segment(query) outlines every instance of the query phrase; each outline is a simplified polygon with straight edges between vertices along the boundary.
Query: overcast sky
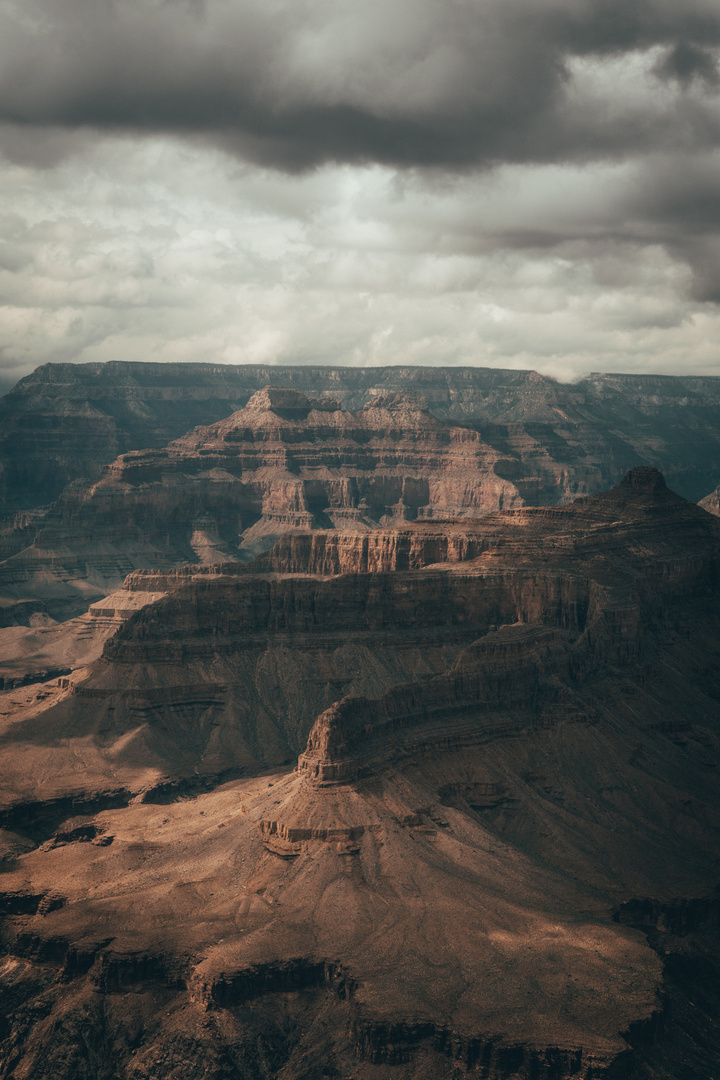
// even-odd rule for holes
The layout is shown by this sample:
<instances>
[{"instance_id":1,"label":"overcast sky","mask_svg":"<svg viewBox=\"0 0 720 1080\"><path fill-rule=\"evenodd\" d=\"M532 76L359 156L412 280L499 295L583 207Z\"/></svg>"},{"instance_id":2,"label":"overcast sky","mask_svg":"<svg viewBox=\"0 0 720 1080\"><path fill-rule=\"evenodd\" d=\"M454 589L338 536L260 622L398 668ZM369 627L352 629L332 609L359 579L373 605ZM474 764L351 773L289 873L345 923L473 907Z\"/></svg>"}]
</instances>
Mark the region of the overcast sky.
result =
<instances>
[{"instance_id":1,"label":"overcast sky","mask_svg":"<svg viewBox=\"0 0 720 1080\"><path fill-rule=\"evenodd\" d=\"M153 360L381 365L411 363L529 367L568 380L592 370L720 374L720 1L705 0L0 0L0 376L15 379L44 361Z\"/></svg>"}]
</instances>

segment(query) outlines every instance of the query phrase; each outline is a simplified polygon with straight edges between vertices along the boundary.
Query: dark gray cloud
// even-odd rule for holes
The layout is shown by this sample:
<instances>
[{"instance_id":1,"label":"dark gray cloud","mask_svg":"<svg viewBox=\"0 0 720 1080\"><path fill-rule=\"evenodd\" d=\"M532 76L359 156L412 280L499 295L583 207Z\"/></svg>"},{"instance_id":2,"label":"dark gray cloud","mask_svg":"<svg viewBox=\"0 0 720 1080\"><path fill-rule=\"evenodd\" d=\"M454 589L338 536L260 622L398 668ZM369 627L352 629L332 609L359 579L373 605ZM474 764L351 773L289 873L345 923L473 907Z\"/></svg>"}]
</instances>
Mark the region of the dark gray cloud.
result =
<instances>
[{"instance_id":1,"label":"dark gray cloud","mask_svg":"<svg viewBox=\"0 0 720 1080\"><path fill-rule=\"evenodd\" d=\"M552 36L572 51L595 54L625 52L660 45L674 45L679 42L696 43L703 46L716 45L720 42L719 20L720 14L713 0L701 0L680 4L665 0L582 0L576 3L538 5L538 10L545 13L554 32Z\"/></svg>"},{"instance_id":2,"label":"dark gray cloud","mask_svg":"<svg viewBox=\"0 0 720 1080\"><path fill-rule=\"evenodd\" d=\"M297 0L293 2L136 0L14 0L0 14L0 119L18 127L122 129L187 133L214 138L243 157L291 172L328 161L455 168L508 162L598 159L634 150L720 140L720 126L712 91L713 52L720 44L720 8L714 0L492 0L372 0L362 5L344 0ZM616 103L609 113L602 86L587 94L573 61L631 55L656 49L655 73L696 89L694 102Z\"/></svg>"},{"instance_id":3,"label":"dark gray cloud","mask_svg":"<svg viewBox=\"0 0 720 1080\"><path fill-rule=\"evenodd\" d=\"M696 300L720 304L720 157L716 155L698 155L688 160L659 160L650 165L637 185L628 194L620 222L623 237L633 236L640 240L651 237L693 270L691 293Z\"/></svg>"},{"instance_id":4,"label":"dark gray cloud","mask_svg":"<svg viewBox=\"0 0 720 1080\"><path fill-rule=\"evenodd\" d=\"M657 74L662 78L675 79L684 86L688 86L695 80L704 82L711 87L716 87L720 80L717 61L710 50L686 41L679 41L662 59L656 68Z\"/></svg>"}]
</instances>

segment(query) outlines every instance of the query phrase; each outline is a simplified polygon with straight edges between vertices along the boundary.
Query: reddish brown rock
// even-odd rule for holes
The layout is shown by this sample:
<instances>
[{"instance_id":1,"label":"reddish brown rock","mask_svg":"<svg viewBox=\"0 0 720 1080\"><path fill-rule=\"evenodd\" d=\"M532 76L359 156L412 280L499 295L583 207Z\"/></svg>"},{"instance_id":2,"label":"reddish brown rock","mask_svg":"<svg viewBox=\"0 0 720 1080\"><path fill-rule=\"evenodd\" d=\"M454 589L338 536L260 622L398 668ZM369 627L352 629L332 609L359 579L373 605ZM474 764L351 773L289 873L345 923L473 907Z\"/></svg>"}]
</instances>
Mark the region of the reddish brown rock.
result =
<instances>
[{"instance_id":1,"label":"reddish brown rock","mask_svg":"<svg viewBox=\"0 0 720 1080\"><path fill-rule=\"evenodd\" d=\"M124 1080L247 1077L453 1080L460 1071L494 1080L677 1074L688 1066L705 1076L717 1045L712 1018L717 999L714 919L720 764L718 584L720 527L714 518L670 492L656 472L639 469L610 492L562 508L523 508L473 521L408 523L353 537L330 531L290 535L254 564L208 565L132 574L127 597L168 593L119 624L100 658L44 699L8 707L2 730L3 949L0 978L2 1068L15 1078L71 1080L94 1073Z\"/></svg>"},{"instance_id":2,"label":"reddish brown rock","mask_svg":"<svg viewBox=\"0 0 720 1080\"><path fill-rule=\"evenodd\" d=\"M466 369L388 369L377 372L324 369L209 369L202 365L48 365L18 386L4 403L8 439L0 486L6 493L5 511L37 503L37 490L61 496L55 504L7 518L0 535L0 625L26 621L38 610L63 620L113 589L134 569L246 559L267 548L284 532L321 528L357 532L408 520L471 516L522 505L553 506L600 489L638 462L663 463L684 492L697 499L720 469L717 434L720 399L714 380L595 377L576 387L563 387L534 373ZM162 448L164 438L203 418L221 415L242 404L228 419L194 430ZM60 478L79 476L86 467L92 479L61 490ZM43 431L41 461L25 439ZM287 385L256 389L270 374ZM50 445L55 416L58 446Z\"/></svg>"}]
</instances>

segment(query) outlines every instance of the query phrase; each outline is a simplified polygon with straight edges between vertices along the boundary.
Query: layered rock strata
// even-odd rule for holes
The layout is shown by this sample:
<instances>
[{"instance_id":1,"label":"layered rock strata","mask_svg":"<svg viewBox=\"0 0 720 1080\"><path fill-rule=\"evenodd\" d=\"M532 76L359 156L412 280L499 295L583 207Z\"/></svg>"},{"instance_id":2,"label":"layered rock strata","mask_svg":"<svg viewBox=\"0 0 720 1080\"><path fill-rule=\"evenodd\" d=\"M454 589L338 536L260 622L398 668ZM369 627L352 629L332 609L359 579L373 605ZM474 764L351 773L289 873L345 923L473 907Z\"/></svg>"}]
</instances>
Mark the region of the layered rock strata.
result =
<instances>
[{"instance_id":1,"label":"layered rock strata","mask_svg":"<svg viewBox=\"0 0 720 1080\"><path fill-rule=\"evenodd\" d=\"M47 730L82 730L100 734L113 745L111 770L96 747L81 750L88 774L113 787L119 769L130 780L136 770L160 783L165 775L209 774L287 761L302 752L315 717L347 695L380 700L395 684L438 676L438 682L418 689L421 696L474 679L472 668L495 640L496 626L521 626L498 637L507 654L498 664L513 664L526 626L542 626L567 636L552 645L566 682L608 663L636 662L643 639L645 610L664 623L674 605L711 594L715 587L716 520L669 492L656 472L639 470L611 493L575 503L565 509L527 509L456 524L421 523L354 536L322 533L288 537L254 564L190 567L165 573L137 572L127 580L127 600L145 608L119 628L106 645L103 662L66 680L56 713L48 714ZM147 607L147 597L168 596ZM528 650L546 648L541 637ZM466 651L480 637L486 644Z\"/></svg>"},{"instance_id":2,"label":"layered rock strata","mask_svg":"<svg viewBox=\"0 0 720 1080\"><path fill-rule=\"evenodd\" d=\"M96 482L71 484L53 505L16 514L0 532L0 623L26 622L37 610L64 620L119 585L131 570L248 559L271 546L280 534L321 528L355 533L406 521L467 517L525 505L554 506L597 489L635 462L652 459L659 444L650 418L655 410L669 429L675 383L652 384L652 394L644 396L640 383L631 394L633 421L623 436L585 430L602 395L603 379L588 382L586 396L525 373L476 373L464 381L462 394L429 395L441 414L462 416L462 426L435 417L411 388L422 372L417 370L400 394L357 382L366 389L348 392L350 376L317 382L324 388L319 398L309 398L296 388L269 386L255 392L244 407L218 423L195 430L163 448L129 451L107 465ZM682 382L685 417L691 402L712 401L713 381ZM697 460L714 461L711 420ZM74 383L71 371L61 393L89 393L92 380ZM18 395L18 405L45 383L29 381ZM339 399L355 403L359 395L367 403L361 410L349 412ZM612 386L612 408L619 407L620 384ZM101 461L95 448L84 460ZM328 396L331 384L339 390L338 399Z\"/></svg>"},{"instance_id":3,"label":"layered rock strata","mask_svg":"<svg viewBox=\"0 0 720 1080\"><path fill-rule=\"evenodd\" d=\"M559 508L509 511L474 521L406 523L353 537L332 532L288 536L254 564L207 565L130 576L127 597L167 592L121 624L96 661L32 710L6 717L2 736L4 873L0 874L5 956L0 972L2 1066L10 1076L67 1080L100 1071L122 1080L265 1075L283 1080L337 1077L452 1080L459 1072L496 1079L642 1076L660 1079L679 1046L703 1075L717 1050L702 996L693 1014L679 1007L680 968L691 983L713 967L711 904L718 840L720 527L716 519L668 491L657 472L640 469L607 494ZM674 1004L663 1016L663 986ZM652 922L666 937L647 940Z\"/></svg>"},{"instance_id":4,"label":"layered rock strata","mask_svg":"<svg viewBox=\"0 0 720 1080\"><path fill-rule=\"evenodd\" d=\"M95 590L104 592L134 568L187 562L204 564L246 558L271 546L281 533L324 526L344 530L374 529L382 522L437 516L469 516L502 506L523 503L517 486L494 471L501 457L474 432L451 426L396 397L354 414L342 411L334 401L311 401L298 392L270 387L256 393L245 408L210 428L201 428L163 450L128 453L108 467L96 485L70 488L49 511L25 515L3 533L7 558L0 564L0 592L9 604L41 594L56 616L75 599L81 605Z\"/></svg>"},{"instance_id":5,"label":"layered rock strata","mask_svg":"<svg viewBox=\"0 0 720 1080\"><path fill-rule=\"evenodd\" d=\"M30 617L28 627L20 625L0 628L0 689L11 689L51 680L68 674L74 669L83 668L101 655L105 641L114 634L121 625L143 607L162 598L163 592L122 589L109 595L82 615L62 623L57 623L46 616L36 614Z\"/></svg>"},{"instance_id":6,"label":"layered rock strata","mask_svg":"<svg viewBox=\"0 0 720 1080\"><path fill-rule=\"evenodd\" d=\"M199 424L210 424L245 406L252 395L269 383L299 391L312 398L331 398L353 412L389 393L411 393L439 418L472 423L505 460L508 477L521 486L524 500L533 503L535 491L546 500L548 464L566 477L567 491L562 483L555 486L559 494L596 491L618 480L633 463L648 463L663 469L683 496L697 500L714 487L720 474L720 439L718 432L720 381L712 378L617 375L594 375L574 385L562 385L531 371L505 371L501 369L396 367L371 369L284 366L128 363L114 362L106 364L48 364L22 380L0 403L3 434L0 445L0 517L52 501L75 478L98 479L103 465L127 451L161 447Z\"/></svg>"}]
</instances>

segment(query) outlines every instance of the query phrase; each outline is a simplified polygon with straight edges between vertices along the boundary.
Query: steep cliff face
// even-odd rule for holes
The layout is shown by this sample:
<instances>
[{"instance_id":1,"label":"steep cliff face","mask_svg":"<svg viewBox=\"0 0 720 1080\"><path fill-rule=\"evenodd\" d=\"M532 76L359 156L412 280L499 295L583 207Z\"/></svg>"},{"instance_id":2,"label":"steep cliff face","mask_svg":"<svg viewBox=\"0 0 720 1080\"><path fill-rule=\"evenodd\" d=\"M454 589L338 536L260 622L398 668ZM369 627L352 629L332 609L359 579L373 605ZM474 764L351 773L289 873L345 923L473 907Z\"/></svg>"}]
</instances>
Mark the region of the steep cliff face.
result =
<instances>
[{"instance_id":1,"label":"steep cliff face","mask_svg":"<svg viewBox=\"0 0 720 1080\"><path fill-rule=\"evenodd\" d=\"M718 840L720 524L671 492L653 469L637 469L611 491L561 508L520 508L469 522L414 522L352 535L329 531L289 535L253 564L211 564L133 573L119 596L97 606L94 618L117 623L100 658L58 680L1 695L0 892L4 956L0 964L0 1075L33 1080L211 1078L455 1080L459 1073L501 1080L639 1076L658 1080L680 1046L704 1076L718 1047L703 1001L682 985L714 970L712 915Z\"/></svg>"},{"instance_id":2,"label":"steep cliff face","mask_svg":"<svg viewBox=\"0 0 720 1080\"><path fill-rule=\"evenodd\" d=\"M177 476L214 480L235 480L243 487L234 494L238 509L247 518L238 531L251 527L264 536L275 517L299 515L298 525L307 526L339 516L337 527L372 525L385 517L414 518L426 514L469 515L502 505L522 502L514 486L493 471L500 457L477 433L443 423L398 395L382 398L379 404L351 414L340 409L337 403L313 401L296 392L269 387L253 396L245 408L216 425L192 432L160 453L126 455L107 470L108 485L123 484L135 489L162 479L167 486ZM92 493L104 493L102 482Z\"/></svg>"},{"instance_id":3,"label":"steep cliff face","mask_svg":"<svg viewBox=\"0 0 720 1080\"><path fill-rule=\"evenodd\" d=\"M0 404L4 432L0 453L0 494L5 514L52 501L70 481L78 478L97 479L103 466L120 453L142 448L158 448L200 424L211 424L244 407L253 394L270 383L296 390L315 398L329 397L341 401L347 409L357 410L385 393L412 390L441 417L473 415L468 395L500 406L515 392L539 400L537 377L531 372L507 372L478 369L445 371L417 368L364 369L134 363L48 364L22 380ZM553 383L540 379L540 383L552 392Z\"/></svg>"},{"instance_id":4,"label":"steep cliff face","mask_svg":"<svg viewBox=\"0 0 720 1080\"><path fill-rule=\"evenodd\" d=\"M98 642L119 626L106 645L103 660L84 676L56 689L58 709L34 718L32 729L41 744L44 730L104 737L82 749L87 773L102 787L114 787L119 768L130 785L171 777L283 762L303 751L314 717L345 696L379 699L395 684L438 675L440 682L418 688L427 701L436 688L472 682L478 651L467 647L499 626L530 625L552 628L567 635L555 649L560 667L560 681L578 679L582 668L637 661L646 617L666 622L674 605L711 594L716 586L717 520L670 492L655 471L638 469L608 494L580 500L565 509L524 509L492 515L474 522L413 524L354 535L323 532L287 536L270 552L251 564L219 564L131 574L122 593L128 602L99 602L78 629ZM26 634L28 644L43 637L49 648L36 651L35 669L40 672L69 659L75 632L39 628ZM20 764L11 787L33 786ZM57 784L66 783L61 754L53 759ZM465 668L441 681L465 649ZM14 725L9 740L15 744L24 726ZM511 647L500 668L513 665ZM51 641L69 641L64 652ZM143 609L123 622L132 607Z\"/></svg>"},{"instance_id":5,"label":"steep cliff face","mask_svg":"<svg viewBox=\"0 0 720 1080\"><path fill-rule=\"evenodd\" d=\"M508 516L502 543L493 549L493 535L501 519L496 516L485 531L483 552L496 563L491 575L501 595L515 604L514 620L507 607L496 621L506 624L501 631L493 630L461 652L449 670L428 680L394 688L378 700L347 696L317 717L298 769L318 783L347 782L412 751L413 747L480 741L566 714L584 717L593 712L582 685L617 666L641 664L647 646L646 633L653 620L668 621L679 604L694 596L705 603L716 592L718 566L710 554L716 532L695 509L667 491L661 476L650 469L637 469L607 495L583 501L555 515L554 528L537 528L549 515L530 510ZM437 536L408 537L412 562L420 566L437 556ZM660 514L673 523L671 544L653 545L653 561L649 567L644 542L657 528ZM556 572L548 582L548 569L571 549L588 575L586 579ZM537 568L538 551L519 531L542 532L544 573ZM475 552L465 533L462 544L450 548L451 556L472 558ZM618 532L616 514L629 515L633 525ZM285 540L271 556L279 559L290 544ZM307 547L308 560L312 566L314 544ZM528 557L537 564L533 573L527 567ZM487 565L488 558L479 557L474 565ZM615 560L609 585L607 572ZM482 591L488 598L487 580Z\"/></svg>"}]
</instances>

